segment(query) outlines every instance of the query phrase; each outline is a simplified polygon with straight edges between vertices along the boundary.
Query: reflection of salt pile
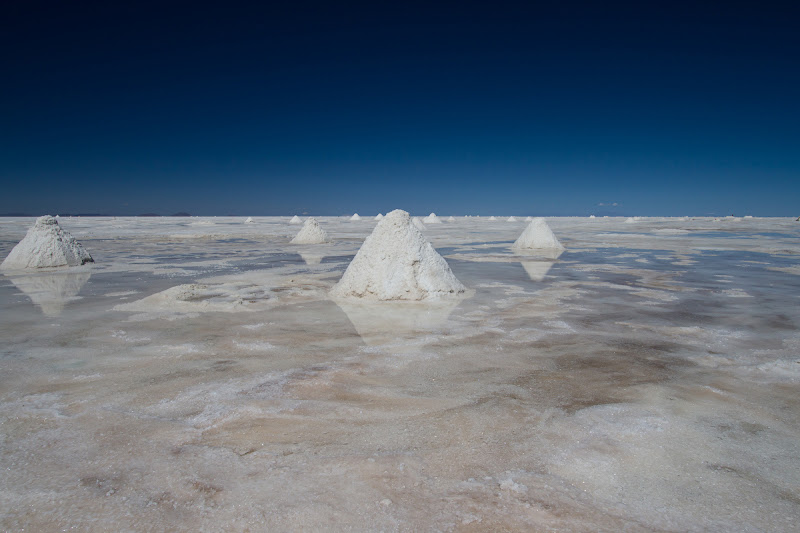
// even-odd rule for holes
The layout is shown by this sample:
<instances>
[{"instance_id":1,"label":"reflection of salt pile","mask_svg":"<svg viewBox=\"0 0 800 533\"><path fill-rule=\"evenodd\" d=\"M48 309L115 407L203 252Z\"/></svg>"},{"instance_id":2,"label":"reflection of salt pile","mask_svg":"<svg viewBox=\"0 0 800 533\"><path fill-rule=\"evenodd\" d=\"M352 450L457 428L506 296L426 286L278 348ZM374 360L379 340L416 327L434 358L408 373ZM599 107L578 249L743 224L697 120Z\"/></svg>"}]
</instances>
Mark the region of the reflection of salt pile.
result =
<instances>
[{"instance_id":1,"label":"reflection of salt pile","mask_svg":"<svg viewBox=\"0 0 800 533\"><path fill-rule=\"evenodd\" d=\"M45 316L59 316L62 312L66 302L75 298L92 273L86 271L81 272L37 273L36 274L7 276L14 286L31 299L34 304L38 305Z\"/></svg>"},{"instance_id":2,"label":"reflection of salt pile","mask_svg":"<svg viewBox=\"0 0 800 533\"><path fill-rule=\"evenodd\" d=\"M513 249L563 249L563 247L543 218L535 218L526 228L512 246Z\"/></svg>"},{"instance_id":3,"label":"reflection of salt pile","mask_svg":"<svg viewBox=\"0 0 800 533\"><path fill-rule=\"evenodd\" d=\"M293 244L318 244L327 242L328 238L326 233L314 218L308 218L299 232L290 242Z\"/></svg>"},{"instance_id":4,"label":"reflection of salt pile","mask_svg":"<svg viewBox=\"0 0 800 533\"><path fill-rule=\"evenodd\" d=\"M300 216L294 215L290 221L290 224L299 224L303 223L302 219L299 217Z\"/></svg>"},{"instance_id":5,"label":"reflection of salt pile","mask_svg":"<svg viewBox=\"0 0 800 533\"><path fill-rule=\"evenodd\" d=\"M510 216L507 220L507 222L516 222L517 220L514 216Z\"/></svg>"},{"instance_id":6,"label":"reflection of salt pile","mask_svg":"<svg viewBox=\"0 0 800 533\"><path fill-rule=\"evenodd\" d=\"M351 222L352 221L356 221L361 220L361 217L356 213L350 217Z\"/></svg>"},{"instance_id":7,"label":"reflection of salt pile","mask_svg":"<svg viewBox=\"0 0 800 533\"><path fill-rule=\"evenodd\" d=\"M441 223L441 221L438 216L434 213L433 212L423 219L424 224L425 223L432 223L436 224Z\"/></svg>"},{"instance_id":8,"label":"reflection of salt pile","mask_svg":"<svg viewBox=\"0 0 800 533\"><path fill-rule=\"evenodd\" d=\"M252 224L253 222L253 221L252 217L247 217L247 219L243 222L246 224Z\"/></svg>"},{"instance_id":9,"label":"reflection of salt pile","mask_svg":"<svg viewBox=\"0 0 800 533\"><path fill-rule=\"evenodd\" d=\"M423 232L426 228L424 224L418 217L414 217L412 220L413 225L418 229Z\"/></svg>"},{"instance_id":10,"label":"reflection of salt pile","mask_svg":"<svg viewBox=\"0 0 800 533\"><path fill-rule=\"evenodd\" d=\"M369 345L382 344L396 339L401 336L417 333L435 331L446 325L448 317L461 302L461 298L450 298L421 302L408 302L404 301L378 302L361 301L352 299L340 299L335 302L345 313L364 342Z\"/></svg>"},{"instance_id":11,"label":"reflection of salt pile","mask_svg":"<svg viewBox=\"0 0 800 533\"><path fill-rule=\"evenodd\" d=\"M37 219L35 223L28 231L26 235L11 251L4 261L0 265L0 269L11 270L17 269L48 268L70 266L77 266L94 261L89 253L67 232L62 229L55 218L50 216L44 216Z\"/></svg>"},{"instance_id":12,"label":"reflection of salt pile","mask_svg":"<svg viewBox=\"0 0 800 533\"><path fill-rule=\"evenodd\" d=\"M516 252L524 257L526 260L520 260L521 264L532 281L542 281L555 263L555 260L563 253L563 249L552 249L528 250L523 250Z\"/></svg>"},{"instance_id":13,"label":"reflection of salt pile","mask_svg":"<svg viewBox=\"0 0 800 533\"><path fill-rule=\"evenodd\" d=\"M379 213L374 219L374 220L379 221L383 219L384 218L383 214Z\"/></svg>"},{"instance_id":14,"label":"reflection of salt pile","mask_svg":"<svg viewBox=\"0 0 800 533\"><path fill-rule=\"evenodd\" d=\"M340 280L330 292L331 296L339 298L350 297L378 300L407 300L412 301L456 295L465 292L465 288L453 274L446 262L411 222L409 214L401 210L395 210L385 216L366 239Z\"/></svg>"},{"instance_id":15,"label":"reflection of salt pile","mask_svg":"<svg viewBox=\"0 0 800 533\"><path fill-rule=\"evenodd\" d=\"M298 252L301 257L307 265L313 265L320 264L325 256L321 254L308 252Z\"/></svg>"}]
</instances>

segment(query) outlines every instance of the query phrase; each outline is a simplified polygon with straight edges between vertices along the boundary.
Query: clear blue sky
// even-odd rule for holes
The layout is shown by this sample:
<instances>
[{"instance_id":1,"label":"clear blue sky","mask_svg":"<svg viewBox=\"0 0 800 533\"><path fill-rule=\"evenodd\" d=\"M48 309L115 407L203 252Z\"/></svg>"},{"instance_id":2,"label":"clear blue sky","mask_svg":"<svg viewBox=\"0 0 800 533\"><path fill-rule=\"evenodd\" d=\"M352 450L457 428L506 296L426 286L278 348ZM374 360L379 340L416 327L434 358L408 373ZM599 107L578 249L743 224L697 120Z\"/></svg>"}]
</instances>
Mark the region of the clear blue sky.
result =
<instances>
[{"instance_id":1,"label":"clear blue sky","mask_svg":"<svg viewBox=\"0 0 800 533\"><path fill-rule=\"evenodd\" d=\"M257 215L374 213L399 207L417 213L457 214L800 215L800 19L796 8L766 3L639 2L628 4L597 2L483 2L366 4L289 2L243 3L166 2L47 2L12 0L0 11L0 178L4 182L0 213L213 214Z\"/></svg>"}]
</instances>

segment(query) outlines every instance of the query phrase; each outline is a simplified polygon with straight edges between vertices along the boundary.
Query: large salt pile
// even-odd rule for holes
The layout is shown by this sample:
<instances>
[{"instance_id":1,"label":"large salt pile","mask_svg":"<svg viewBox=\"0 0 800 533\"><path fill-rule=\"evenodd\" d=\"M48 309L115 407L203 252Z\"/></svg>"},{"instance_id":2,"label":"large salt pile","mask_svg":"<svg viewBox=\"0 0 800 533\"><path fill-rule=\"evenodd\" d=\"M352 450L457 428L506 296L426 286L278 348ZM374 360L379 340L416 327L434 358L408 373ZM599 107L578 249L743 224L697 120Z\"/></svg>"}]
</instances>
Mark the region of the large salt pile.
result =
<instances>
[{"instance_id":1,"label":"large salt pile","mask_svg":"<svg viewBox=\"0 0 800 533\"><path fill-rule=\"evenodd\" d=\"M465 288L454 275L446 262L413 224L408 213L401 210L395 210L385 216L366 239L339 282L330 291L331 296L339 298L361 298L375 300L394 300L413 301L457 295L465 292Z\"/></svg>"},{"instance_id":2,"label":"large salt pile","mask_svg":"<svg viewBox=\"0 0 800 533\"><path fill-rule=\"evenodd\" d=\"M326 233L315 219L310 217L305 222L303 226L296 236L290 241L293 244L318 244L328 242L328 237Z\"/></svg>"},{"instance_id":3,"label":"large salt pile","mask_svg":"<svg viewBox=\"0 0 800 533\"><path fill-rule=\"evenodd\" d=\"M379 221L383 219L384 217L384 215L380 213L374 218L374 220Z\"/></svg>"},{"instance_id":4,"label":"large salt pile","mask_svg":"<svg viewBox=\"0 0 800 533\"><path fill-rule=\"evenodd\" d=\"M413 225L419 230L423 232L426 228L424 224L418 217L414 217L412 220Z\"/></svg>"},{"instance_id":5,"label":"large salt pile","mask_svg":"<svg viewBox=\"0 0 800 533\"><path fill-rule=\"evenodd\" d=\"M73 266L77 266L94 261L90 254L67 232L60 227L57 220L51 216L44 216L37 219L26 235L11 251L4 261L0 265L0 269L8 270Z\"/></svg>"},{"instance_id":6,"label":"large salt pile","mask_svg":"<svg viewBox=\"0 0 800 533\"><path fill-rule=\"evenodd\" d=\"M356 213L350 217L351 222L352 221L356 221L361 220L361 217Z\"/></svg>"},{"instance_id":7,"label":"large salt pile","mask_svg":"<svg viewBox=\"0 0 800 533\"><path fill-rule=\"evenodd\" d=\"M299 217L300 216L294 215L290 221L290 224L299 224L303 223L302 219Z\"/></svg>"},{"instance_id":8,"label":"large salt pile","mask_svg":"<svg viewBox=\"0 0 800 533\"><path fill-rule=\"evenodd\" d=\"M425 223L441 223L441 221L437 215L433 212L423 219L424 224Z\"/></svg>"},{"instance_id":9,"label":"large salt pile","mask_svg":"<svg viewBox=\"0 0 800 533\"><path fill-rule=\"evenodd\" d=\"M564 248L558 240L546 222L543 218L535 218L526 228L512 246L513 249L525 250L526 249L562 249Z\"/></svg>"}]
</instances>

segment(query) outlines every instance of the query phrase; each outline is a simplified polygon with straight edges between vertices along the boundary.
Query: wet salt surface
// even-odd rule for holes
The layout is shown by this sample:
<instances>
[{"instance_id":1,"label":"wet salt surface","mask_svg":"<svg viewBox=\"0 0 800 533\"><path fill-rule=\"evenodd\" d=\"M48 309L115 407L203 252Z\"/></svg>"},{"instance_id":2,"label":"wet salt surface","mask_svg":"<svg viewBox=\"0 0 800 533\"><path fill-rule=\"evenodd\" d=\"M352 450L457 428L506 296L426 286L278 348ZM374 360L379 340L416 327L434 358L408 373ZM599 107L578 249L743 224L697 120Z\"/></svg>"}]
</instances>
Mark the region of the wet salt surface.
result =
<instances>
[{"instance_id":1,"label":"wet salt surface","mask_svg":"<svg viewBox=\"0 0 800 533\"><path fill-rule=\"evenodd\" d=\"M800 311L800 225L788 219L711 220L645 219L629 225L622 219L547 219L568 250L557 259L514 255L509 248L526 224L469 218L427 227L425 233L473 295L448 306L362 308L335 303L325 297L376 222L320 218L334 243L310 247L288 245L297 228L284 219L202 219L212 224L191 224L195 219L62 219L60 223L86 246L98 264L57 274L0 278L0 451L0 525L3 529L160 530L543 530L794 531L800 518ZM0 224L0 255L5 256L30 223L30 219L3 219ZM183 292L184 300L141 301L180 285L202 286ZM730 232L723 240L706 233ZM653 233L664 228L687 233Z\"/></svg>"}]
</instances>

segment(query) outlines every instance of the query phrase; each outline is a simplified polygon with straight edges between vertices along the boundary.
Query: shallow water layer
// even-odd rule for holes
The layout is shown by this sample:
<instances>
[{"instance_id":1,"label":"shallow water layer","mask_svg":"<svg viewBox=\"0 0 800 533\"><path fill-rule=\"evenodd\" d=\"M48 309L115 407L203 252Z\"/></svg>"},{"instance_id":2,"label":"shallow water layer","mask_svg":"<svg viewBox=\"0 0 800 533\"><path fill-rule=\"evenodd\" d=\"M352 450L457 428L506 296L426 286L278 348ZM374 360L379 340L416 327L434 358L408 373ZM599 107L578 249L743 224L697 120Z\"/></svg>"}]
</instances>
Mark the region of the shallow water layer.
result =
<instances>
[{"instance_id":1,"label":"shallow water layer","mask_svg":"<svg viewBox=\"0 0 800 533\"><path fill-rule=\"evenodd\" d=\"M376 222L319 218L333 243L298 247L287 243L299 227L277 218L209 218L203 219L61 219L62 226L82 242L98 262L91 267L48 273L10 273L0 278L0 527L5 530L147 530L564 531L795 531L800 512L800 223L777 219L548 219L567 251L558 256L514 254L509 248L526 223L467 218L427 227L424 232L470 291L467 297L435 305L364 305L329 300L327 294ZM4 257L33 220L0 218L0 256Z\"/></svg>"}]
</instances>

